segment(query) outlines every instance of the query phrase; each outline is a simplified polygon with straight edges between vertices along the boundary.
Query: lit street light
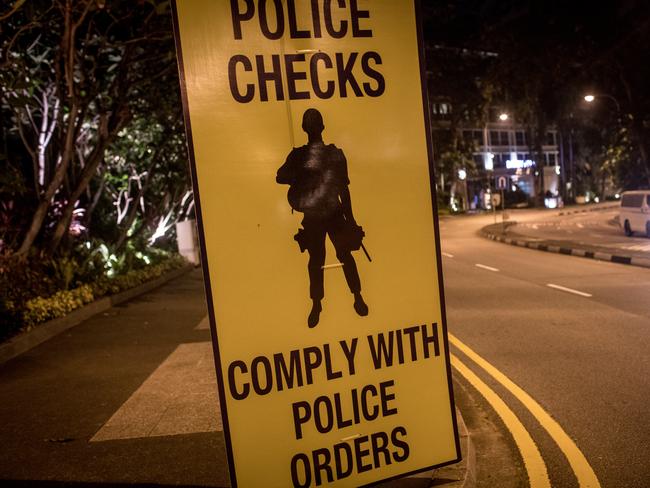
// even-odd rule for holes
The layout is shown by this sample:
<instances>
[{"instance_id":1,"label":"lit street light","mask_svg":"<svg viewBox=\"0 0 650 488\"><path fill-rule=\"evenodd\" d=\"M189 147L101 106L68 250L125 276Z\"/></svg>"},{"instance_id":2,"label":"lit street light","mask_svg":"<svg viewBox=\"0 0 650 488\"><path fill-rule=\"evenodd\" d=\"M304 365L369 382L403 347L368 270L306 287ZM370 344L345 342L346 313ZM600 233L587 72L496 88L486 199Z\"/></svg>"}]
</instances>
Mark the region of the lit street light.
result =
<instances>
[{"instance_id":1,"label":"lit street light","mask_svg":"<svg viewBox=\"0 0 650 488\"><path fill-rule=\"evenodd\" d=\"M502 121L504 121L508 120L509 117L507 113L502 113L499 115L499 119Z\"/></svg>"},{"instance_id":2,"label":"lit street light","mask_svg":"<svg viewBox=\"0 0 650 488\"><path fill-rule=\"evenodd\" d=\"M615 103L618 112L620 115L621 108L620 110L620 105L617 99L611 95L607 94L588 94L583 97L586 102L590 103L594 102L596 98L605 98L609 99Z\"/></svg>"}]
</instances>

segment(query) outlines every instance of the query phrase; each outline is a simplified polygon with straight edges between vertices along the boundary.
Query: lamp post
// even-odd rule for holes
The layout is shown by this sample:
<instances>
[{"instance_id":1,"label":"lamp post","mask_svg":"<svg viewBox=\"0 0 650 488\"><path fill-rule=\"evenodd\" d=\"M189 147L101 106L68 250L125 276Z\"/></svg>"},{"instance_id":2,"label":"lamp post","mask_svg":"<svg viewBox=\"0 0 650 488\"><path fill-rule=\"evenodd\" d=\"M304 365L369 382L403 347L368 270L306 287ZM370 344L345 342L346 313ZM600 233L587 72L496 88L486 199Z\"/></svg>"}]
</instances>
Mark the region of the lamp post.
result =
<instances>
[{"instance_id":1,"label":"lamp post","mask_svg":"<svg viewBox=\"0 0 650 488\"><path fill-rule=\"evenodd\" d=\"M606 98L614 102L616 106L618 114L620 115L621 110L620 105L618 101L614 96L608 94L602 93L598 93L600 94L587 94L583 97L586 102L588 103L592 103L594 102L596 98Z\"/></svg>"}]
</instances>

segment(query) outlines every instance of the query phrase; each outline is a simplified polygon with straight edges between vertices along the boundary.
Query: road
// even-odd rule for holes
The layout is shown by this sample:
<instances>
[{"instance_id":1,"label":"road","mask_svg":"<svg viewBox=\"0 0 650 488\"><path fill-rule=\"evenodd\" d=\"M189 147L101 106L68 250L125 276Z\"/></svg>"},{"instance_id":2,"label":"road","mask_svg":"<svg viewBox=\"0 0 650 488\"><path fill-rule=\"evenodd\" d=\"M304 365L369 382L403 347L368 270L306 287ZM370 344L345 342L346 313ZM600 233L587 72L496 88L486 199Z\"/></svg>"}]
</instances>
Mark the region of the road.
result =
<instances>
[{"instance_id":1,"label":"road","mask_svg":"<svg viewBox=\"0 0 650 488\"><path fill-rule=\"evenodd\" d=\"M508 230L512 232L541 240L553 241L561 244L575 243L580 246L594 250L615 250L617 254L634 257L650 258L650 240L644 235L637 233L631 237L626 237L618 223L619 208L606 208L599 211L561 215L557 212L526 212L516 213L511 216L519 222Z\"/></svg>"},{"instance_id":2,"label":"road","mask_svg":"<svg viewBox=\"0 0 650 488\"><path fill-rule=\"evenodd\" d=\"M458 347L452 347L452 353L492 388L521 421L540 453L552 487L579 487L576 471L585 481L585 469L570 465L583 454L588 468L592 468L602 487L650 487L650 391L648 387L650 335L650 270L510 246L477 237L478 228L493 222L491 215L442 219L441 231L447 312L450 333L519 387L551 417L568 437L558 445L543 427L554 421L535 414L513 395L513 387L505 388ZM568 229L567 223L608 219L600 212L601 216L554 218L553 229ZM513 218L526 223L548 221L550 212L520 212ZM571 451L572 439L579 454ZM464 376L455 368L456 378Z\"/></svg>"}]
</instances>

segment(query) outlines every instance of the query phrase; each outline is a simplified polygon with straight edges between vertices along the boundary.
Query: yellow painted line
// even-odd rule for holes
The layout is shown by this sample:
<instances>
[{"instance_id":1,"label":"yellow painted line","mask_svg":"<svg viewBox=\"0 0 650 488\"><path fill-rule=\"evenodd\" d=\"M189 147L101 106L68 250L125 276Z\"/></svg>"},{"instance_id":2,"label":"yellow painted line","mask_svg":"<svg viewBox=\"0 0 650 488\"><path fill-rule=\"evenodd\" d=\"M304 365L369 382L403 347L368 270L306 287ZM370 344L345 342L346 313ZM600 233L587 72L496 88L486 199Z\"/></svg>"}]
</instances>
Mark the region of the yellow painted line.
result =
<instances>
[{"instance_id":1,"label":"yellow painted line","mask_svg":"<svg viewBox=\"0 0 650 488\"><path fill-rule=\"evenodd\" d=\"M581 451L559 424L528 394L506 376L452 334L448 333L449 341L506 388L528 409L553 439L566 457L574 472L581 488L600 488L600 484L594 471Z\"/></svg>"},{"instance_id":2,"label":"yellow painted line","mask_svg":"<svg viewBox=\"0 0 650 488\"><path fill-rule=\"evenodd\" d=\"M530 488L551 488L545 463L533 439L522 423L515 414L497 394L453 354L451 354L451 364L458 372L468 380L491 405L509 430L521 454L529 478Z\"/></svg>"}]
</instances>

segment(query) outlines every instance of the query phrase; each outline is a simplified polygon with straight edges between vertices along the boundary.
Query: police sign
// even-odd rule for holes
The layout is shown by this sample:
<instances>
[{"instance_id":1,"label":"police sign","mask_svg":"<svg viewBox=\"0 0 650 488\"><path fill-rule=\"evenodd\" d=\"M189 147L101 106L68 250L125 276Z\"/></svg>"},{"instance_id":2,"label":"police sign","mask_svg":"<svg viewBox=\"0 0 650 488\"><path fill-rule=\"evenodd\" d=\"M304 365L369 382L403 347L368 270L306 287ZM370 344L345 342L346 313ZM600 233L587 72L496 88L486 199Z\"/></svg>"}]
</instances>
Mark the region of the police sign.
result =
<instances>
[{"instance_id":1,"label":"police sign","mask_svg":"<svg viewBox=\"0 0 650 488\"><path fill-rule=\"evenodd\" d=\"M258 487L359 486L455 462L460 456L452 393L442 287L439 240L422 64L418 12L413 0L176 0L174 22L202 250L202 259L232 486Z\"/></svg>"}]
</instances>

